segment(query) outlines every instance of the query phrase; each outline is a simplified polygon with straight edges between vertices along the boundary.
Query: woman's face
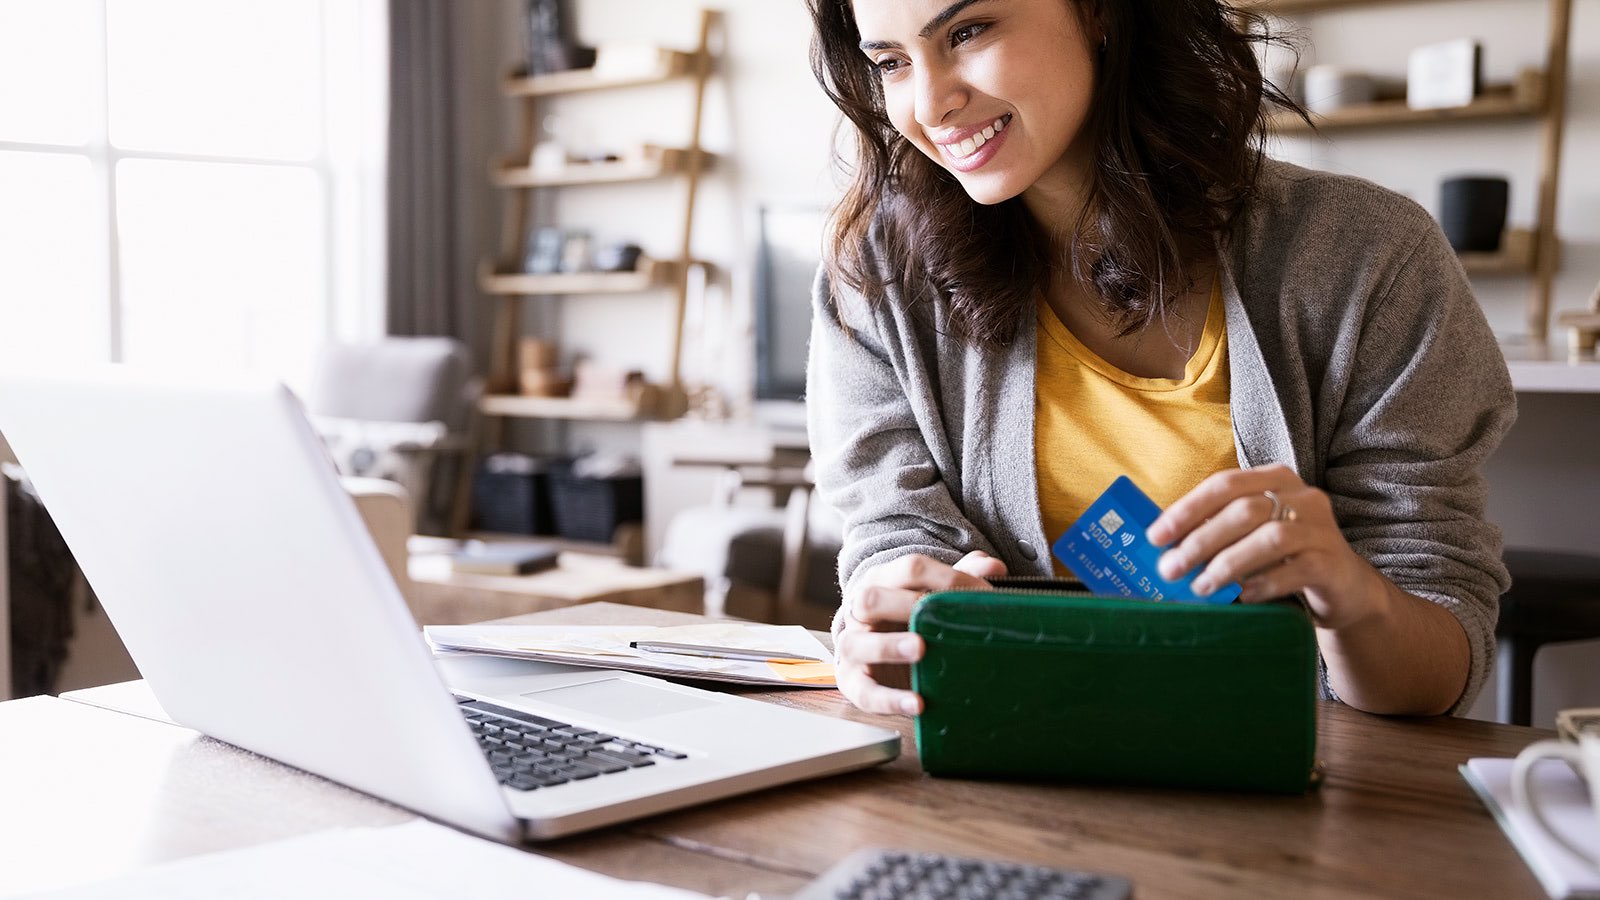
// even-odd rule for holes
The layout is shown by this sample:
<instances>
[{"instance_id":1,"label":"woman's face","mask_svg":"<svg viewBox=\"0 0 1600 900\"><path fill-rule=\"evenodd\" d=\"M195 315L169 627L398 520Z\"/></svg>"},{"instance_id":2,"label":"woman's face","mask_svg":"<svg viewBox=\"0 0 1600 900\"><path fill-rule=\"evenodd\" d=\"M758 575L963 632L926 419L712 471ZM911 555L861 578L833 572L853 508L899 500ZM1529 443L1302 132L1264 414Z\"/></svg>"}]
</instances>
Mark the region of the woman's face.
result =
<instances>
[{"instance_id":1,"label":"woman's face","mask_svg":"<svg viewBox=\"0 0 1600 900\"><path fill-rule=\"evenodd\" d=\"M854 0L854 12L865 56L879 70L888 117L895 128L920 151L953 174L976 203L994 204L1030 191L1029 201L1047 197L1069 203L1081 201L1081 188L1089 160L1088 141L1081 139L1093 92L1095 38L1086 34L1074 0Z\"/></svg>"}]
</instances>

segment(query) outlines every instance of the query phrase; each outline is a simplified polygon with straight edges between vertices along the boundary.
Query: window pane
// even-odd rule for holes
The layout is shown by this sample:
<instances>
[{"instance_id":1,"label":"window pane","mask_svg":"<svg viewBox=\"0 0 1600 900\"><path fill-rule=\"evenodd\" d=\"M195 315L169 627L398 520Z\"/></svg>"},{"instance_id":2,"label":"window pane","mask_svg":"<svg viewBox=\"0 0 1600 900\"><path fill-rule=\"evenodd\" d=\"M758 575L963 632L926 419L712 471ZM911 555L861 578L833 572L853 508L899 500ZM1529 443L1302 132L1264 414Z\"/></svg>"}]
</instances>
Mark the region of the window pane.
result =
<instances>
[{"instance_id":1,"label":"window pane","mask_svg":"<svg viewBox=\"0 0 1600 900\"><path fill-rule=\"evenodd\" d=\"M123 313L123 359L135 364L257 370L296 382L309 367L311 351L326 333L326 274L323 185L313 170L295 167L130 160L118 164L117 174Z\"/></svg>"},{"instance_id":2,"label":"window pane","mask_svg":"<svg viewBox=\"0 0 1600 900\"><path fill-rule=\"evenodd\" d=\"M113 144L126 149L279 159L310 159L320 141L320 2L311 0L107 0L107 38L110 93L110 137Z\"/></svg>"},{"instance_id":3,"label":"window pane","mask_svg":"<svg viewBox=\"0 0 1600 900\"><path fill-rule=\"evenodd\" d=\"M101 44L98 20L92 0L0 0L0 140L78 146L86 143L98 106L95 85L99 75Z\"/></svg>"},{"instance_id":4,"label":"window pane","mask_svg":"<svg viewBox=\"0 0 1600 900\"><path fill-rule=\"evenodd\" d=\"M12 363L107 359L106 233L96 203L96 180L89 160L71 154L0 152L0 255L0 360Z\"/></svg>"}]
</instances>

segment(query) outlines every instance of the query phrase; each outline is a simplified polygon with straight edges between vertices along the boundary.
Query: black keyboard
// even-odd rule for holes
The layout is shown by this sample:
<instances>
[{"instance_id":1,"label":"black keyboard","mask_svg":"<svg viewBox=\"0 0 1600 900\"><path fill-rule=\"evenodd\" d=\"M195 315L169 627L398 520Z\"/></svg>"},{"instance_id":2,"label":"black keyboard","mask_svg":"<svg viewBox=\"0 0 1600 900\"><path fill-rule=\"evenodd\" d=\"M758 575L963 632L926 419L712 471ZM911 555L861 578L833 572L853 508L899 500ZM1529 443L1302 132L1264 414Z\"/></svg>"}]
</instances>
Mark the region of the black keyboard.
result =
<instances>
[{"instance_id":1,"label":"black keyboard","mask_svg":"<svg viewBox=\"0 0 1600 900\"><path fill-rule=\"evenodd\" d=\"M458 697L458 704L500 783L518 790L527 791L654 765L659 761L682 760L688 755L658 746L633 741L479 700Z\"/></svg>"},{"instance_id":2,"label":"black keyboard","mask_svg":"<svg viewBox=\"0 0 1600 900\"><path fill-rule=\"evenodd\" d=\"M793 896L792 900L983 900L1124 900L1131 895L1131 884L1123 878L1079 871L986 860L962 858L933 853L870 849L852 853Z\"/></svg>"}]
</instances>

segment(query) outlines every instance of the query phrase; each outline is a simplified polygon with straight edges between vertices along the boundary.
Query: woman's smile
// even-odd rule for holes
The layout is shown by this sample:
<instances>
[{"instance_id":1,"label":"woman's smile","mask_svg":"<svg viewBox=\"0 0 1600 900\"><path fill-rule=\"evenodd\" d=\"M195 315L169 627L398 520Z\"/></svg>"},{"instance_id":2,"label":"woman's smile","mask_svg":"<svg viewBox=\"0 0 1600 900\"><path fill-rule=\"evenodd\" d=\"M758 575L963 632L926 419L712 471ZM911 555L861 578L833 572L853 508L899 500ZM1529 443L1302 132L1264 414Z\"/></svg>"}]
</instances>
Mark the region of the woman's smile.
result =
<instances>
[{"instance_id":1,"label":"woman's smile","mask_svg":"<svg viewBox=\"0 0 1600 900\"><path fill-rule=\"evenodd\" d=\"M940 137L929 137L940 150L947 165L961 172L975 171L990 161L998 153L1006 135L1006 130L1013 117L1008 113L997 118L980 128L970 128L947 133Z\"/></svg>"}]
</instances>

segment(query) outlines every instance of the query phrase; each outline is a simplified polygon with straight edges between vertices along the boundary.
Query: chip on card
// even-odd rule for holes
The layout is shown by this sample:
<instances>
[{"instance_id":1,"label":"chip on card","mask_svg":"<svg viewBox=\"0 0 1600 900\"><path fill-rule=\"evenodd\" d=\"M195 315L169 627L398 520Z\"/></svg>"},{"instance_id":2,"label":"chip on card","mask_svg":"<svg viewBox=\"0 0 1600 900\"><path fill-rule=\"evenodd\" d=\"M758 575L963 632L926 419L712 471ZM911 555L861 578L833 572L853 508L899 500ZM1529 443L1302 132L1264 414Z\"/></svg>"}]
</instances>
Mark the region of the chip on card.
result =
<instances>
[{"instance_id":1,"label":"chip on card","mask_svg":"<svg viewBox=\"0 0 1600 900\"><path fill-rule=\"evenodd\" d=\"M1175 580L1164 579L1156 566L1163 549L1149 542L1146 532L1162 510L1126 476L1119 477L1053 545L1053 552L1093 593L1108 596L1222 605L1233 602L1242 591L1239 585L1233 582L1206 596L1197 596L1191 584L1202 566Z\"/></svg>"}]
</instances>

